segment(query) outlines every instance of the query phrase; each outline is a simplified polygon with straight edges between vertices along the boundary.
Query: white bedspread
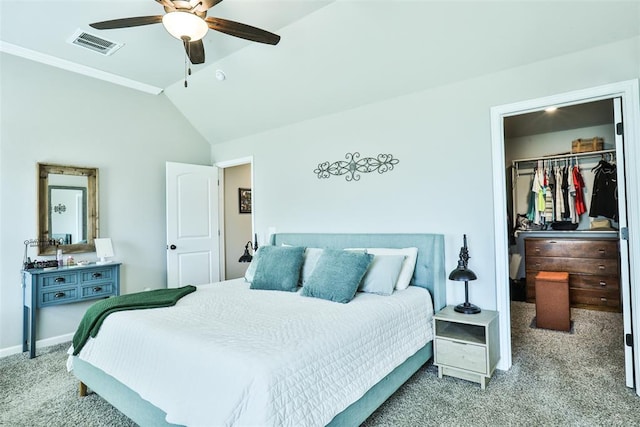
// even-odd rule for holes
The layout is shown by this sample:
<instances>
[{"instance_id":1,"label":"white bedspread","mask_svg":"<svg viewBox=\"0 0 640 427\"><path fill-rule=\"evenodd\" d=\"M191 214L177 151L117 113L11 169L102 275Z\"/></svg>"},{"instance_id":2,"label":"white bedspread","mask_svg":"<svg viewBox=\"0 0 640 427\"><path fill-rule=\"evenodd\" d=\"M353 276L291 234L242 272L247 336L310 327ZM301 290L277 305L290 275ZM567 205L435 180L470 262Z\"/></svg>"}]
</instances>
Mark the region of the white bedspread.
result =
<instances>
[{"instance_id":1,"label":"white bedspread","mask_svg":"<svg viewBox=\"0 0 640 427\"><path fill-rule=\"evenodd\" d=\"M90 338L78 356L109 374L167 413L167 422L194 426L323 426L432 338L431 319L434 310L427 290L414 287L386 296L359 293L352 302L343 304L302 296L297 293L253 290L241 279L200 286L197 291L181 299L175 307L119 312L107 317L95 340Z\"/></svg>"}]
</instances>

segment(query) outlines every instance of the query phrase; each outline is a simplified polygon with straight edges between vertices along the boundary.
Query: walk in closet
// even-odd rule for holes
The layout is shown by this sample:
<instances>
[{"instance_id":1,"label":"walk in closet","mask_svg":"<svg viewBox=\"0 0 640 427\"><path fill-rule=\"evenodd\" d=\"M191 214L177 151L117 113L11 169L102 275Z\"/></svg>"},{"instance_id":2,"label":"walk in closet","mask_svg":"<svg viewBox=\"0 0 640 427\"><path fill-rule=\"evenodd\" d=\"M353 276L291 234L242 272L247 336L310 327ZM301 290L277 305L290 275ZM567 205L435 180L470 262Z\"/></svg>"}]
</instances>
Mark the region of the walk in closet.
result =
<instances>
[{"instance_id":1,"label":"walk in closet","mask_svg":"<svg viewBox=\"0 0 640 427\"><path fill-rule=\"evenodd\" d=\"M565 271L569 273L570 303L572 307L621 312L620 285L620 256L618 250L618 201L616 191L616 164L614 106L612 98L588 103L562 107L552 111L543 111L505 118L505 158L508 169L507 178L508 217L510 224L510 277L512 285L512 298L535 302L535 275L540 271Z\"/></svg>"}]
</instances>

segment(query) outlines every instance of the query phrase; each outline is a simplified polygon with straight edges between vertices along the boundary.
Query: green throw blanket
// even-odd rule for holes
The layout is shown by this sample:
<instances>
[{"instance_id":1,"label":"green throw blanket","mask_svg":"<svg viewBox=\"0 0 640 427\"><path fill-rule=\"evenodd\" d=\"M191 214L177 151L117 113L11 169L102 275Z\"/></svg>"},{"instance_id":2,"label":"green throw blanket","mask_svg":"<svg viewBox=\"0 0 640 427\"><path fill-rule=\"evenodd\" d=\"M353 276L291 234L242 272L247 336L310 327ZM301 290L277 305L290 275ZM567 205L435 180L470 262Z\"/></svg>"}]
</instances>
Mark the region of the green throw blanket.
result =
<instances>
[{"instance_id":1,"label":"green throw blanket","mask_svg":"<svg viewBox=\"0 0 640 427\"><path fill-rule=\"evenodd\" d=\"M73 355L77 355L85 344L89 337L95 337L106 317L110 314L118 311L167 307L175 305L179 299L195 291L197 287L190 285L178 288L160 289L123 295L102 300L94 304L88 308L73 338L73 346L74 350Z\"/></svg>"}]
</instances>

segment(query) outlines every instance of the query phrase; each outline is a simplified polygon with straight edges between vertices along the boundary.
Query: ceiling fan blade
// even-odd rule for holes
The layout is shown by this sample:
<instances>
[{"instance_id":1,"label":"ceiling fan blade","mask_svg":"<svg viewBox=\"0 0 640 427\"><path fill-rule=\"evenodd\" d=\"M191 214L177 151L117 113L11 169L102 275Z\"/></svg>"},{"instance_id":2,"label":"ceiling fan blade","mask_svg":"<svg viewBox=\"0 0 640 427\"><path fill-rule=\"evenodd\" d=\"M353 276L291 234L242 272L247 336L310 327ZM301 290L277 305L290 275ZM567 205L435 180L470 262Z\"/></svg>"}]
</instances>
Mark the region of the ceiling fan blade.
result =
<instances>
[{"instance_id":1,"label":"ceiling fan blade","mask_svg":"<svg viewBox=\"0 0 640 427\"><path fill-rule=\"evenodd\" d=\"M205 20L210 28L217 31L230 35L248 40L267 44L276 45L280 40L280 36L258 28L244 24L220 18L208 17Z\"/></svg>"},{"instance_id":2,"label":"ceiling fan blade","mask_svg":"<svg viewBox=\"0 0 640 427\"><path fill-rule=\"evenodd\" d=\"M205 62L205 57L204 46L202 40L190 42L184 42L184 47L187 54L192 64L201 64Z\"/></svg>"},{"instance_id":3,"label":"ceiling fan blade","mask_svg":"<svg viewBox=\"0 0 640 427\"><path fill-rule=\"evenodd\" d=\"M223 0L192 0L189 2L193 5L197 5L199 4L198 8L196 10L200 12L203 12L216 5L222 1Z\"/></svg>"},{"instance_id":4,"label":"ceiling fan blade","mask_svg":"<svg viewBox=\"0 0 640 427\"><path fill-rule=\"evenodd\" d=\"M125 18L99 22L88 24L93 28L101 30L108 29L114 29L147 25L154 24L162 22L162 18L161 14L156 16L148 16Z\"/></svg>"},{"instance_id":5,"label":"ceiling fan blade","mask_svg":"<svg viewBox=\"0 0 640 427\"><path fill-rule=\"evenodd\" d=\"M166 8L171 10L175 10L175 7L171 1L167 0L156 0L156 2L162 5Z\"/></svg>"}]
</instances>

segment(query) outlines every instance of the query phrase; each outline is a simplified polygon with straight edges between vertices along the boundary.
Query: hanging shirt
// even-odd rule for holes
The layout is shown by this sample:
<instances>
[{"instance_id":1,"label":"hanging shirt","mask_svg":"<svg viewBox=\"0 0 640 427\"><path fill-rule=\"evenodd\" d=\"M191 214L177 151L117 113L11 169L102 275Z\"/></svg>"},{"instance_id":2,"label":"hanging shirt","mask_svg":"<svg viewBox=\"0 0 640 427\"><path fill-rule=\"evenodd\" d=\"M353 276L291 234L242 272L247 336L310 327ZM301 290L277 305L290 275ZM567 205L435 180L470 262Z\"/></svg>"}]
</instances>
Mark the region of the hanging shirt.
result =
<instances>
[{"instance_id":1,"label":"hanging shirt","mask_svg":"<svg viewBox=\"0 0 640 427\"><path fill-rule=\"evenodd\" d=\"M562 172L562 193L563 203L562 218L566 220L571 218L570 210L571 202L570 204L569 185L569 167L565 166Z\"/></svg>"},{"instance_id":2,"label":"hanging shirt","mask_svg":"<svg viewBox=\"0 0 640 427\"><path fill-rule=\"evenodd\" d=\"M572 223L577 223L578 219L576 213L575 205L576 191L574 182L573 177L573 166L568 169L567 177L568 181L569 205L569 217Z\"/></svg>"},{"instance_id":3,"label":"hanging shirt","mask_svg":"<svg viewBox=\"0 0 640 427\"><path fill-rule=\"evenodd\" d=\"M555 180L556 184L555 189L555 221L562 221L563 217L564 208L563 193L563 189L562 185L563 179L562 168L556 167L555 172L556 176Z\"/></svg>"},{"instance_id":4,"label":"hanging shirt","mask_svg":"<svg viewBox=\"0 0 640 427\"><path fill-rule=\"evenodd\" d=\"M591 170L595 172L593 187L593 192L590 205L589 216L592 217L603 216L618 221L617 175L616 165L601 160L597 166Z\"/></svg>"},{"instance_id":5,"label":"hanging shirt","mask_svg":"<svg viewBox=\"0 0 640 427\"><path fill-rule=\"evenodd\" d=\"M572 172L574 186L575 190L575 213L577 218L579 219L579 216L586 212L586 207L584 199L584 189L585 185L580 171L579 166L575 165Z\"/></svg>"},{"instance_id":6,"label":"hanging shirt","mask_svg":"<svg viewBox=\"0 0 640 427\"><path fill-rule=\"evenodd\" d=\"M554 207L553 198L553 186L551 178L551 175L546 167L544 170L545 186L544 190L545 200L544 219L545 223L549 223L553 222L554 215L553 214Z\"/></svg>"},{"instance_id":7,"label":"hanging shirt","mask_svg":"<svg viewBox=\"0 0 640 427\"><path fill-rule=\"evenodd\" d=\"M544 186L544 172L541 167L535 170L532 186L532 191L535 195L535 216L532 221L536 224L541 224L541 214L545 209Z\"/></svg>"}]
</instances>

